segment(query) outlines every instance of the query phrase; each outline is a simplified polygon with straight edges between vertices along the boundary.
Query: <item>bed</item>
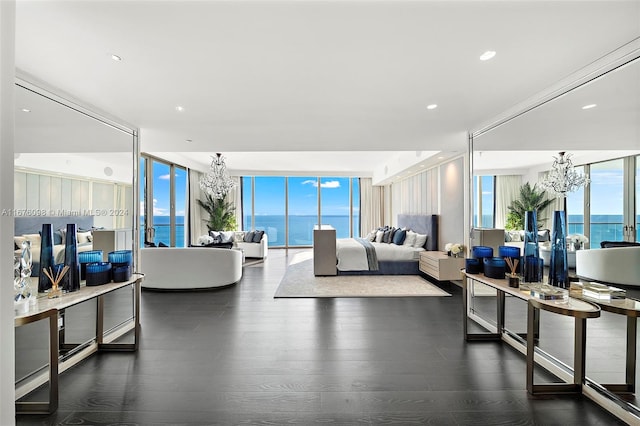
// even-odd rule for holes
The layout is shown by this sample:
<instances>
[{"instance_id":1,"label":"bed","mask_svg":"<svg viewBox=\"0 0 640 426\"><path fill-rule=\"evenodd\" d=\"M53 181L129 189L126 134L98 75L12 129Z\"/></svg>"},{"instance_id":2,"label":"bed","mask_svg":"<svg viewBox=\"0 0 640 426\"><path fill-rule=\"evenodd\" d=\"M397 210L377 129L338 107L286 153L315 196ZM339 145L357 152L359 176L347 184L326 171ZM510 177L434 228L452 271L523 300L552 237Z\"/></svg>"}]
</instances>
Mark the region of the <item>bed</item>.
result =
<instances>
[{"instance_id":1,"label":"bed","mask_svg":"<svg viewBox=\"0 0 640 426\"><path fill-rule=\"evenodd\" d=\"M31 250L33 261L32 272L31 276L38 276L39 272L40 254L40 246L42 224L52 224L54 240L53 250L54 260L55 263L63 263L64 259L65 245L62 236L59 232L60 229L66 229L66 224L75 223L77 227L78 239L78 252L90 251L93 247L92 238L85 235L93 229L94 216L67 216L43 217L16 217L14 223L14 244L15 254L18 255L22 252L20 247L22 239L27 239L32 242L31 246Z\"/></svg>"},{"instance_id":2,"label":"bed","mask_svg":"<svg viewBox=\"0 0 640 426\"><path fill-rule=\"evenodd\" d=\"M362 239L336 239L336 245L337 275L419 275L419 253L425 250L438 250L438 215L412 215L402 214L398 216L397 227L409 229L419 234L427 235L427 239L424 245L420 247L411 247L389 243L367 242ZM374 253L370 253L372 246Z\"/></svg>"}]
</instances>

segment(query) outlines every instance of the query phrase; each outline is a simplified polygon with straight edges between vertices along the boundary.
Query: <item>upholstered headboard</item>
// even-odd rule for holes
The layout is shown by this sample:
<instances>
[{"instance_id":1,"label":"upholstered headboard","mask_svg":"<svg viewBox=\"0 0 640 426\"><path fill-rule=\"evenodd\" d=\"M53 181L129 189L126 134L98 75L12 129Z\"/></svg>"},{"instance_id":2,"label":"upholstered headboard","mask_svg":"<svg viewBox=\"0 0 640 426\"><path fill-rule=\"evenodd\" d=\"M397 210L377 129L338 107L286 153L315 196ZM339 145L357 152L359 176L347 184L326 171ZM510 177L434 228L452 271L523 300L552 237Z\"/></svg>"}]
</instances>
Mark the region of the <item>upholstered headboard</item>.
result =
<instances>
[{"instance_id":1,"label":"upholstered headboard","mask_svg":"<svg viewBox=\"0 0 640 426\"><path fill-rule=\"evenodd\" d=\"M420 215L398 214L398 227L405 227L414 231L415 232L428 235L425 249L431 251L438 251L438 215Z\"/></svg>"}]
</instances>

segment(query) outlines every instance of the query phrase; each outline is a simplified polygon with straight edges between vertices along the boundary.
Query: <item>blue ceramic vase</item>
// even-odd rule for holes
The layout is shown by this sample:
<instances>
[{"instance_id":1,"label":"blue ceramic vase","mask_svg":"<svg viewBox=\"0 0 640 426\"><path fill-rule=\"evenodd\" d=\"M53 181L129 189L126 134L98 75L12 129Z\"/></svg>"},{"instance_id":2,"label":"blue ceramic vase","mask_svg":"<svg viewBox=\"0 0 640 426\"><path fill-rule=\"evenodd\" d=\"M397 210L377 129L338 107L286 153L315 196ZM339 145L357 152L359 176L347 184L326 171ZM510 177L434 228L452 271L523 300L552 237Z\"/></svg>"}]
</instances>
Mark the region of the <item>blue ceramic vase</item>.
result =
<instances>
[{"instance_id":1,"label":"blue ceramic vase","mask_svg":"<svg viewBox=\"0 0 640 426\"><path fill-rule=\"evenodd\" d=\"M524 282L540 282L542 279L542 262L539 255L538 230L537 227L537 215L535 211L525 211L524 229L524 250L523 263Z\"/></svg>"}]
</instances>

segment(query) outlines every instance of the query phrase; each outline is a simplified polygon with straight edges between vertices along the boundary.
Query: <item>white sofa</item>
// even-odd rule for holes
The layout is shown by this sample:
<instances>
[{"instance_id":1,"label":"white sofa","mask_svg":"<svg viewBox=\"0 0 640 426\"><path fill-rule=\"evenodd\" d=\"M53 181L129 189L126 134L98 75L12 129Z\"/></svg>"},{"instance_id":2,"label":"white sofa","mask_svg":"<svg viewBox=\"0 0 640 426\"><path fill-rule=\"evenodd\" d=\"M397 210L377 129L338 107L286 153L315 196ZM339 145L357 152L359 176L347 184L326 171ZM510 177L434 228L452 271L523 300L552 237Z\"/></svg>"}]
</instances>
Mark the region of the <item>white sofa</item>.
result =
<instances>
[{"instance_id":1,"label":"white sofa","mask_svg":"<svg viewBox=\"0 0 640 426\"><path fill-rule=\"evenodd\" d=\"M179 290L184 289L203 289L224 286L236 283L242 278L242 254L239 250L220 248L198 247L180 248L169 247L165 248L140 248L140 270L145 276L141 287L153 289Z\"/></svg>"},{"instance_id":2,"label":"white sofa","mask_svg":"<svg viewBox=\"0 0 640 426\"><path fill-rule=\"evenodd\" d=\"M608 248L584 250L580 250L576 251L576 275L581 278L589 280L622 285L640 286L640 247L617 247L615 248Z\"/></svg>"},{"instance_id":3,"label":"white sofa","mask_svg":"<svg viewBox=\"0 0 640 426\"><path fill-rule=\"evenodd\" d=\"M234 241L234 247L238 248L243 250L246 258L266 258L268 253L268 242L267 233L265 232L262 237L261 241L258 243L239 241Z\"/></svg>"}]
</instances>

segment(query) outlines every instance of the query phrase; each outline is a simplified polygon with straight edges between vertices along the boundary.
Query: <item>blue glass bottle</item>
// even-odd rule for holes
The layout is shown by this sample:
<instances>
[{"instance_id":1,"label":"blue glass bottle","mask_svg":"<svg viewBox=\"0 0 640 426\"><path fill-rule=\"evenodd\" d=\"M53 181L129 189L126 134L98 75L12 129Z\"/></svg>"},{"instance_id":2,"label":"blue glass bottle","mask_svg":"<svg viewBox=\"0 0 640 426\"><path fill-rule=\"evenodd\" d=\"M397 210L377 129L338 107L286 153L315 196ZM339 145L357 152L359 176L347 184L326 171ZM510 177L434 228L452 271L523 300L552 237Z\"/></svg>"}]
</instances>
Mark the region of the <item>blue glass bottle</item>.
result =
<instances>
[{"instance_id":1,"label":"blue glass bottle","mask_svg":"<svg viewBox=\"0 0 640 426\"><path fill-rule=\"evenodd\" d=\"M566 237L565 216L564 211L554 211L553 228L551 242L551 246L548 282L551 285L563 288L567 288L569 284L568 275L568 267L567 252Z\"/></svg>"},{"instance_id":2,"label":"blue glass bottle","mask_svg":"<svg viewBox=\"0 0 640 426\"><path fill-rule=\"evenodd\" d=\"M52 224L43 224L41 232L41 243L38 282L38 292L42 293L48 290L53 286L51 281L44 272L46 270L53 269L54 265L53 246L53 231Z\"/></svg>"},{"instance_id":3,"label":"blue glass bottle","mask_svg":"<svg viewBox=\"0 0 640 426\"><path fill-rule=\"evenodd\" d=\"M65 256L64 265L69 267L62 281L62 290L68 292L73 292L80 289L80 265L78 257L77 242L76 224L67 224L65 243Z\"/></svg>"},{"instance_id":4,"label":"blue glass bottle","mask_svg":"<svg viewBox=\"0 0 640 426\"><path fill-rule=\"evenodd\" d=\"M541 260L539 254L539 249L537 223L537 216L536 211L525 211L524 229L524 254L523 259L524 263L523 268L525 282L540 282L542 278L542 271Z\"/></svg>"}]
</instances>

